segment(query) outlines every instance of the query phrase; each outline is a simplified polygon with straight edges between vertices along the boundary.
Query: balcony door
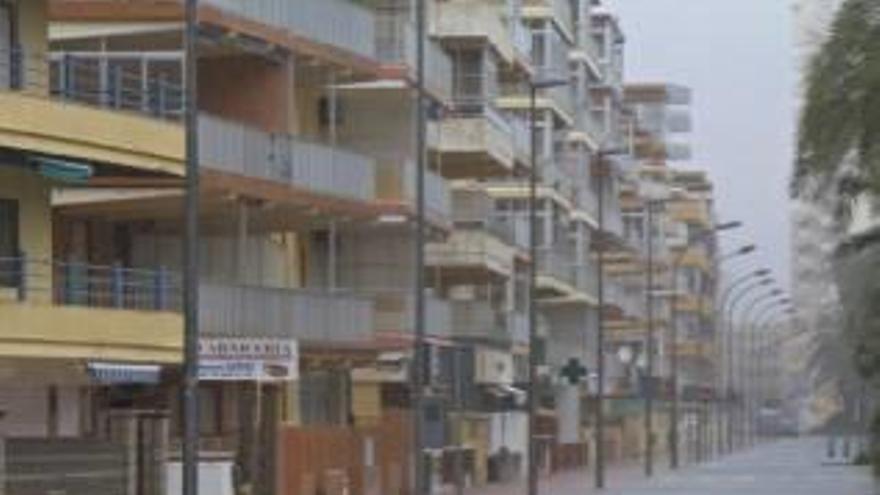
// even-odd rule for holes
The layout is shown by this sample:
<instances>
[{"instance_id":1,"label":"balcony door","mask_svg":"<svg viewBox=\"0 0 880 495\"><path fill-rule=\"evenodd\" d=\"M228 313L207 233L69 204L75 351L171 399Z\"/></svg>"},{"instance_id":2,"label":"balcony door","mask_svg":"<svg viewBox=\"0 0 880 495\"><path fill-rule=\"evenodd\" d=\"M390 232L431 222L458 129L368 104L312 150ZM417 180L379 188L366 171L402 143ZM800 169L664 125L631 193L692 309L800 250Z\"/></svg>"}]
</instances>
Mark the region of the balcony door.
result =
<instances>
[{"instance_id":1,"label":"balcony door","mask_svg":"<svg viewBox=\"0 0 880 495\"><path fill-rule=\"evenodd\" d=\"M12 49L15 32L13 24L14 14L14 6L8 2L0 0L0 65L0 89L9 89L12 81L12 72L14 69Z\"/></svg>"}]
</instances>

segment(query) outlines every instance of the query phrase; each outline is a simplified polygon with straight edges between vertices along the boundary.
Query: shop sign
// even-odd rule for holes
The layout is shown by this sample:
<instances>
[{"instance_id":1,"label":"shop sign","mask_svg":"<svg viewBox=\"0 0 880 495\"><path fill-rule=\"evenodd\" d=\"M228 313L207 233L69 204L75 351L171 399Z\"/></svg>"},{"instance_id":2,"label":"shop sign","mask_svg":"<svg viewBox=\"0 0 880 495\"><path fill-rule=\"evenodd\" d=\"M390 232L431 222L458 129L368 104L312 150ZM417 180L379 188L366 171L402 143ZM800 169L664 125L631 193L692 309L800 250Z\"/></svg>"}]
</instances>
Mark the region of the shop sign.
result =
<instances>
[{"instance_id":1,"label":"shop sign","mask_svg":"<svg viewBox=\"0 0 880 495\"><path fill-rule=\"evenodd\" d=\"M299 357L297 341L291 339L212 337L200 338L199 379L206 381L289 381L298 379Z\"/></svg>"}]
</instances>

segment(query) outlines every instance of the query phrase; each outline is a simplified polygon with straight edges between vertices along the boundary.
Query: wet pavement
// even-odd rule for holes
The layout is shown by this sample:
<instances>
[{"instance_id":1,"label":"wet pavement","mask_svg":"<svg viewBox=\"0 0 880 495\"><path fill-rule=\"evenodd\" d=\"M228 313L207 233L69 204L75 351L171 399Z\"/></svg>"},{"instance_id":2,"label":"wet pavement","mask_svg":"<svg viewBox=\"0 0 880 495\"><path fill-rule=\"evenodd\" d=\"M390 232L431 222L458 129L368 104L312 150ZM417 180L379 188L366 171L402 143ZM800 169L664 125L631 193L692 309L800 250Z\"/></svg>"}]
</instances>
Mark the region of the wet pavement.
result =
<instances>
[{"instance_id":1,"label":"wet pavement","mask_svg":"<svg viewBox=\"0 0 880 495\"><path fill-rule=\"evenodd\" d=\"M607 488L601 492L592 489L592 472L585 472L564 474L542 482L541 495L570 495L590 493L602 493L613 495L880 495L867 469L829 462L825 440L821 438L787 439L763 444L747 451L743 451L697 466L689 466L675 472L665 471L657 473L651 480L645 479L639 465L615 466L609 468ZM524 494L526 489L522 485L469 490L468 495Z\"/></svg>"}]
</instances>

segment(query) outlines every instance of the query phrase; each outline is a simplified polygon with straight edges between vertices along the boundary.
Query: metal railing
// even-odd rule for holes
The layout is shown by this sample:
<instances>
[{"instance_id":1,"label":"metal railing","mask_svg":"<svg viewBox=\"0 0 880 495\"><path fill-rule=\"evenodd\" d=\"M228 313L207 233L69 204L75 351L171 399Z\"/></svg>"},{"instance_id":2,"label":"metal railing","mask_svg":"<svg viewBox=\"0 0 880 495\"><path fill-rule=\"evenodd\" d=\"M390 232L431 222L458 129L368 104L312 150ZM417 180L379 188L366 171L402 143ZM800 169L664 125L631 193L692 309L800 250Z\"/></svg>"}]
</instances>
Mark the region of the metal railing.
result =
<instances>
[{"instance_id":1,"label":"metal railing","mask_svg":"<svg viewBox=\"0 0 880 495\"><path fill-rule=\"evenodd\" d=\"M201 326L206 334L251 337L292 337L304 342L337 343L370 341L373 336L373 298L342 291L321 291L304 289L270 288L251 286L218 285L205 283L201 287L200 304Z\"/></svg>"},{"instance_id":2,"label":"metal railing","mask_svg":"<svg viewBox=\"0 0 880 495\"><path fill-rule=\"evenodd\" d=\"M413 333L415 328L414 313L415 300L414 295L402 292L380 292L373 295L375 303L375 330L408 333ZM448 301L442 300L428 295L425 299L425 315L426 333L432 336L447 337L451 334L452 312Z\"/></svg>"},{"instance_id":3,"label":"metal railing","mask_svg":"<svg viewBox=\"0 0 880 495\"><path fill-rule=\"evenodd\" d=\"M118 265L94 265L73 261L68 262L21 257L0 257L0 299L12 299L21 302L131 310L156 311L174 311L180 307L181 290L179 276L163 269L151 269L129 268Z\"/></svg>"},{"instance_id":4,"label":"metal railing","mask_svg":"<svg viewBox=\"0 0 880 495\"><path fill-rule=\"evenodd\" d=\"M426 208L428 212L442 218L449 218L451 214L451 194L445 179L430 170L426 170L425 175L425 196ZM414 162L410 160L404 164L405 169L404 173L401 177L405 182L403 186L407 201L414 202L416 197L415 190L415 177L416 167Z\"/></svg>"},{"instance_id":5,"label":"metal railing","mask_svg":"<svg viewBox=\"0 0 880 495\"><path fill-rule=\"evenodd\" d=\"M270 26L286 29L296 34L320 43L340 48L370 58L376 58L376 23L374 13L352 1L344 0L203 0L203 4L207 4L240 17L255 20Z\"/></svg>"},{"instance_id":6,"label":"metal railing","mask_svg":"<svg viewBox=\"0 0 880 495\"><path fill-rule=\"evenodd\" d=\"M229 121L203 113L200 120L200 152L202 161L206 166L250 177L272 180L331 195L368 201L376 198L376 161L359 154L285 134L269 133L240 123Z\"/></svg>"},{"instance_id":7,"label":"metal railing","mask_svg":"<svg viewBox=\"0 0 880 495\"><path fill-rule=\"evenodd\" d=\"M31 96L55 99L108 109L133 112L156 118L174 120L181 118L184 100L184 95L179 76L179 55L174 52L155 53L149 58L130 54L115 56L107 55L99 56L91 52L76 53L56 52L51 54L25 51L19 48L4 51L0 51L0 91L18 91Z\"/></svg>"},{"instance_id":8,"label":"metal railing","mask_svg":"<svg viewBox=\"0 0 880 495\"><path fill-rule=\"evenodd\" d=\"M546 248L538 249L537 256L537 269L538 273L550 276L569 285L575 286L575 275L573 255L564 252Z\"/></svg>"},{"instance_id":9,"label":"metal railing","mask_svg":"<svg viewBox=\"0 0 880 495\"><path fill-rule=\"evenodd\" d=\"M510 340L509 321L506 313L495 309L487 301L450 301L452 320L452 331L455 336L490 340L506 342Z\"/></svg>"},{"instance_id":10,"label":"metal railing","mask_svg":"<svg viewBox=\"0 0 880 495\"><path fill-rule=\"evenodd\" d=\"M376 15L376 55L379 60L384 63L406 65L411 71L411 75L415 76L417 63L416 36L415 28L407 16L397 11L379 11ZM453 72L451 59L439 44L432 40L428 39L425 44L425 66L426 86L437 93L441 98L447 100L452 97L453 89L452 76Z\"/></svg>"}]
</instances>

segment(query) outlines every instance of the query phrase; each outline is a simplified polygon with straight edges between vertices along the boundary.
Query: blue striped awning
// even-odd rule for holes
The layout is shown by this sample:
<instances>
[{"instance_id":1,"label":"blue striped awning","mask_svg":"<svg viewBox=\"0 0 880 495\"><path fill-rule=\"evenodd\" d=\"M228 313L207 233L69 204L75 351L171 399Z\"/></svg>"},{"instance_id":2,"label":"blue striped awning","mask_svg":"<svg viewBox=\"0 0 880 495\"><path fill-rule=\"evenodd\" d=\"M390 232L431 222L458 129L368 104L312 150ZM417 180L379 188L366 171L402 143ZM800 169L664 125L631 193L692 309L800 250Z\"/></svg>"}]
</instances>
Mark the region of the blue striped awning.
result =
<instances>
[{"instance_id":1,"label":"blue striped awning","mask_svg":"<svg viewBox=\"0 0 880 495\"><path fill-rule=\"evenodd\" d=\"M88 372L90 377L101 384L107 385L122 384L158 384L160 380L161 366L157 365L124 364L110 363L88 363Z\"/></svg>"}]
</instances>

